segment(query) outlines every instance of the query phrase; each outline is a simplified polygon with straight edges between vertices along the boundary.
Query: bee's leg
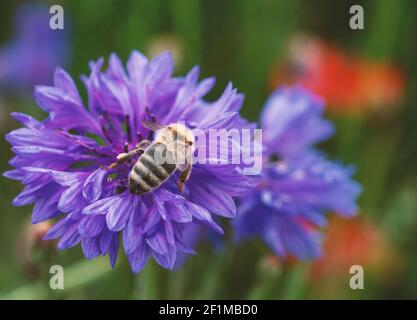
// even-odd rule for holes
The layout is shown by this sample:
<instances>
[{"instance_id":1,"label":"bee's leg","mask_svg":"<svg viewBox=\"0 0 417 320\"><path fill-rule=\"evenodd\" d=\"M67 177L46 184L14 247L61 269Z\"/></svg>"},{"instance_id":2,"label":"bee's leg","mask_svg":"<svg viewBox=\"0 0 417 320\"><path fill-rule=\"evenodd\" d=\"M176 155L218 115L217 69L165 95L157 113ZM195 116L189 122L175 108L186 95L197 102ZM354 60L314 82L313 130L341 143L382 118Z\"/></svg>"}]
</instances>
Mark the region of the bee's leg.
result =
<instances>
[{"instance_id":1,"label":"bee's leg","mask_svg":"<svg viewBox=\"0 0 417 320\"><path fill-rule=\"evenodd\" d=\"M136 148L126 153L122 153L117 156L117 161L114 163L110 164L107 168L108 169L112 169L125 162L135 155L140 153L144 151L144 149L140 148Z\"/></svg>"},{"instance_id":2,"label":"bee's leg","mask_svg":"<svg viewBox=\"0 0 417 320\"><path fill-rule=\"evenodd\" d=\"M192 167L191 163L187 163L184 169L181 173L179 177L178 184L178 188L180 192L183 192L184 184L190 177L192 169Z\"/></svg>"},{"instance_id":3,"label":"bee's leg","mask_svg":"<svg viewBox=\"0 0 417 320\"><path fill-rule=\"evenodd\" d=\"M136 155L144 152L144 150L149 146L150 142L147 140L142 140L141 142L137 144L135 148L128 152L126 152L122 153L117 156L117 161L114 163L108 166L107 169L112 169L123 163L131 158Z\"/></svg>"}]
</instances>

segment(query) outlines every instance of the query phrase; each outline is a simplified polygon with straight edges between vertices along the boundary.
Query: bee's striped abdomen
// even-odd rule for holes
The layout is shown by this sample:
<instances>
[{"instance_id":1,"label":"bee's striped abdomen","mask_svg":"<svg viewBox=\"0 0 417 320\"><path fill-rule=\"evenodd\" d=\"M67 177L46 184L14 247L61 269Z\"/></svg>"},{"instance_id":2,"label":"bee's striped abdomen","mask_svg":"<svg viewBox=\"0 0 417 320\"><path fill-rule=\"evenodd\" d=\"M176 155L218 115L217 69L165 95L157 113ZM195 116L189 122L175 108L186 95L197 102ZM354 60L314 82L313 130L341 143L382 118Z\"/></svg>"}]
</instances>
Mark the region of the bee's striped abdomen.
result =
<instances>
[{"instance_id":1,"label":"bee's striped abdomen","mask_svg":"<svg viewBox=\"0 0 417 320\"><path fill-rule=\"evenodd\" d=\"M132 194L144 194L157 188L170 177L171 174L176 170L176 166L173 161L172 153L166 147L166 146L160 143L156 143L147 148L143 154L139 158L132 170L129 177L129 189ZM167 161L161 164L157 164L157 159L167 159Z\"/></svg>"}]
</instances>

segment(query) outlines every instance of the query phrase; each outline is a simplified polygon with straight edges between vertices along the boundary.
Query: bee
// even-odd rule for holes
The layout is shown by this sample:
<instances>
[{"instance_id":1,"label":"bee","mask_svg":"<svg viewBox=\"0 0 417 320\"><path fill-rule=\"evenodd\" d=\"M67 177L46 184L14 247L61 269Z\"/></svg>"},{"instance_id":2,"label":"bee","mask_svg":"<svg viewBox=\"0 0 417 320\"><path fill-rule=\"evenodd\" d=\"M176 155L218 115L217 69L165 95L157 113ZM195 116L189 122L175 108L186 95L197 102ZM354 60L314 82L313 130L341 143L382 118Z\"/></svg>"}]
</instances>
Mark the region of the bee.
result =
<instances>
[{"instance_id":1,"label":"bee","mask_svg":"<svg viewBox=\"0 0 417 320\"><path fill-rule=\"evenodd\" d=\"M191 129L180 123L175 123L164 126L154 122L143 121L143 125L147 128L155 132L155 137L153 141L143 140L132 150L117 156L117 162L110 165L108 168L111 169L126 161L135 155L140 154L139 158L132 168L128 178L128 188L131 194L140 195L150 192L158 188L174 174L178 169L181 173L178 182L178 190L183 193L184 184L190 177L192 169L194 149L195 137Z\"/></svg>"}]
</instances>

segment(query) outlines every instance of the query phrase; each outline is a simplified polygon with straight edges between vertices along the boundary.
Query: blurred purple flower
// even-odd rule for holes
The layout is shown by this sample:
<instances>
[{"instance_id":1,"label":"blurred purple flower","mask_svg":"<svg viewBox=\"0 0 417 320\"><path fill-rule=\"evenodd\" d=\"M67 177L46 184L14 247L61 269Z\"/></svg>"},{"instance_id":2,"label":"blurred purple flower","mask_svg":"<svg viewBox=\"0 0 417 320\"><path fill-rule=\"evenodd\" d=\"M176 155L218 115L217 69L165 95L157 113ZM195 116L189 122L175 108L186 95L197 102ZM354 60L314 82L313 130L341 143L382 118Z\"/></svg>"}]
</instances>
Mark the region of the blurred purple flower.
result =
<instances>
[{"instance_id":1,"label":"blurred purple flower","mask_svg":"<svg viewBox=\"0 0 417 320\"><path fill-rule=\"evenodd\" d=\"M323 104L318 98L307 91L297 88L282 88L274 92L266 104L261 119L261 125L263 129L264 163L261 181L255 190L240 197L239 214L233 222L237 240L258 234L266 244L277 254L284 257L289 254L303 259L319 257L321 253L320 234L317 229L326 225L325 213L331 211L344 216L353 216L357 210L355 202L361 190L359 184L351 180L353 169L344 167L339 164L327 161L323 156L313 149L312 145L328 138L333 132L333 126L322 118Z\"/></svg>"},{"instance_id":2,"label":"blurred purple flower","mask_svg":"<svg viewBox=\"0 0 417 320\"><path fill-rule=\"evenodd\" d=\"M264 109L261 115L261 126L263 130L263 139L264 151L267 158L272 155L283 156L289 156L296 155L301 153L314 144L327 139L333 135L334 131L333 125L328 121L323 119L324 105L322 100L318 97L300 88L284 88L274 91L265 104Z\"/></svg>"},{"instance_id":3,"label":"blurred purple flower","mask_svg":"<svg viewBox=\"0 0 417 320\"><path fill-rule=\"evenodd\" d=\"M52 30L49 25L50 16L48 7L41 5L23 5L18 8L14 21L14 33L13 38L0 49L0 87L10 90L23 90L28 92L32 92L34 84L50 84L54 69L59 65L64 66L68 59L69 43L68 26L68 19L66 16L65 29L61 30L60 29Z\"/></svg>"},{"instance_id":4,"label":"blurred purple flower","mask_svg":"<svg viewBox=\"0 0 417 320\"><path fill-rule=\"evenodd\" d=\"M75 84L69 75L61 69L56 69L53 87L39 86L35 88L35 98L40 107L50 115L42 123L24 114L14 113L13 117L25 126L6 135L16 155L9 163L17 169L6 172L5 177L22 181L26 188L14 199L14 205L20 206L35 203L31 222L36 223L53 218L60 219L46 235L46 239L59 238L58 249L67 249L81 242L83 252L88 259L109 253L112 267L116 261L120 236L133 272L139 272L151 256L162 266L169 269L173 268L178 252L195 253L183 240L183 229L192 223L211 228L219 233L223 232L213 219L212 214L230 218L237 214L233 198L252 187L252 183L237 166L226 162L220 165L194 164L190 180L186 184L183 194L179 192L177 186L177 172L159 188L142 196L132 195L126 189L128 176L134 162L127 162L109 171L103 167L115 162L117 155L124 152L126 142L130 150L150 132L142 124L142 120L151 120L152 114L161 125L183 120L188 127L201 129L206 132L211 128L240 129L250 125L238 115L244 97L229 84L219 99L211 103L202 100L214 85L214 78L209 78L198 82L199 70L196 66L184 77L172 77L173 65L170 54L163 54L150 61L139 52L133 52L127 63L127 73L116 55L111 55L108 70L102 73L103 59L90 63L91 73L89 77L83 77L88 93L88 109L84 106Z\"/></svg>"}]
</instances>

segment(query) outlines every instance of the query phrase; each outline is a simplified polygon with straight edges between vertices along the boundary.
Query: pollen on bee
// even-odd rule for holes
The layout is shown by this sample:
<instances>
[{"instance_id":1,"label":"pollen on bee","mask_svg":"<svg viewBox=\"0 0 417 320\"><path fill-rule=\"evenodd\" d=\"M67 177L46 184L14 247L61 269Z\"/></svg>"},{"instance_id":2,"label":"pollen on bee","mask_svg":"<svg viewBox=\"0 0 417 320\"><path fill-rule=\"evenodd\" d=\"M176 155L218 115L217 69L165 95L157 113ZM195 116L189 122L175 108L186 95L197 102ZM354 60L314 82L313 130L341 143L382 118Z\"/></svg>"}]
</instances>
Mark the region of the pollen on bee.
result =
<instances>
[{"instance_id":1,"label":"pollen on bee","mask_svg":"<svg viewBox=\"0 0 417 320\"><path fill-rule=\"evenodd\" d=\"M117 155L116 159L117 157L117 160L123 159L122 158L126 157L127 153L122 153L118 155Z\"/></svg>"}]
</instances>

